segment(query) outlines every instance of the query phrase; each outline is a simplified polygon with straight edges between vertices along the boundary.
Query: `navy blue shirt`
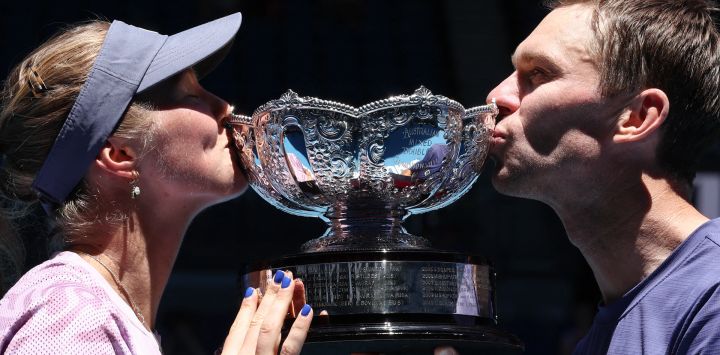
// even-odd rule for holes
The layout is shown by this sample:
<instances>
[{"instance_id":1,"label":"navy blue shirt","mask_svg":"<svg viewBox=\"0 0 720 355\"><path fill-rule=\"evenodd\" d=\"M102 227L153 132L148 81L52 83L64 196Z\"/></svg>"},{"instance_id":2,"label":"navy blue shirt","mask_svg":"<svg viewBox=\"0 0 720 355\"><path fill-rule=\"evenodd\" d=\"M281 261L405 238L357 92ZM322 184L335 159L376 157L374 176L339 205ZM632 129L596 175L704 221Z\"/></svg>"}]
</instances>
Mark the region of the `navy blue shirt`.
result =
<instances>
[{"instance_id":1,"label":"navy blue shirt","mask_svg":"<svg viewBox=\"0 0 720 355\"><path fill-rule=\"evenodd\" d=\"M575 349L575 354L720 354L720 219L714 219L704 224L691 234L657 269L620 299L606 306L600 306L591 328Z\"/></svg>"}]
</instances>

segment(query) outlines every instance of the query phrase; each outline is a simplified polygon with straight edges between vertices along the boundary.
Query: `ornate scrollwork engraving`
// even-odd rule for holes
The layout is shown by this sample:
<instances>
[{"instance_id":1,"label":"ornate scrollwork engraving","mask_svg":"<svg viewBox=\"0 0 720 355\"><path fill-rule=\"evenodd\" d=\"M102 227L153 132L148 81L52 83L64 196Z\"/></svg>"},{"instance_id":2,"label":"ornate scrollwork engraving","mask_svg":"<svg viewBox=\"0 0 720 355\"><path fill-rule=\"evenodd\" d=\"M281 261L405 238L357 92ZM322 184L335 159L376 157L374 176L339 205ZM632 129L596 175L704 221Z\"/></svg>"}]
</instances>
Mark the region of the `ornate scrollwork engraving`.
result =
<instances>
[{"instance_id":1,"label":"ornate scrollwork engraving","mask_svg":"<svg viewBox=\"0 0 720 355\"><path fill-rule=\"evenodd\" d=\"M357 108L336 102L301 96L291 90L258 108L250 118L246 116L231 117L228 122L234 129L233 136L251 184L260 195L274 205L293 214L318 216L331 225L322 242L309 243L308 248L330 248L334 245L402 245L413 247L425 245L421 240L406 233L400 223L409 213L422 213L447 205L464 194L474 182L485 159L497 109L493 104L466 110L458 103L421 86L411 95L392 96ZM326 238L338 238L336 243Z\"/></svg>"}]
</instances>

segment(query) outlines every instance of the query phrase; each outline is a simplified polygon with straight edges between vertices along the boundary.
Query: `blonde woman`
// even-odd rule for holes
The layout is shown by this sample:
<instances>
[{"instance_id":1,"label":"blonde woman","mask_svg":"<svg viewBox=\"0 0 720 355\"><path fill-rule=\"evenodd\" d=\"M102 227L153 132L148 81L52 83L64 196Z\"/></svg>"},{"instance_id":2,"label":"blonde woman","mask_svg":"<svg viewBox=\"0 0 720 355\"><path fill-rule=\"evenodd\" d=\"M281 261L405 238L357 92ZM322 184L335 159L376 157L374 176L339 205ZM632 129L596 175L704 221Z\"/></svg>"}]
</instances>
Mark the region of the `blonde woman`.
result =
<instances>
[{"instance_id":1,"label":"blonde woman","mask_svg":"<svg viewBox=\"0 0 720 355\"><path fill-rule=\"evenodd\" d=\"M229 104L201 87L197 80L211 70L224 56L241 23L241 15L237 13L168 37L117 21L110 23L97 21L71 27L42 44L15 67L5 82L0 120L0 188L4 217L0 219L0 254L3 270L21 270L19 239L47 233L56 254L21 277L0 301L0 353L87 353L152 354L161 352L160 343L153 331L159 303L188 224L203 208L240 195L248 184L233 154L223 122L230 112ZM280 346L280 329L296 284L290 273L278 272L260 303L257 289L248 289L239 312L224 345L222 353L277 353ZM283 353L299 354L314 312L306 304L283 344ZM12 273L4 272L1 279L7 286ZM46 215L40 220L32 216Z\"/></svg>"}]
</instances>

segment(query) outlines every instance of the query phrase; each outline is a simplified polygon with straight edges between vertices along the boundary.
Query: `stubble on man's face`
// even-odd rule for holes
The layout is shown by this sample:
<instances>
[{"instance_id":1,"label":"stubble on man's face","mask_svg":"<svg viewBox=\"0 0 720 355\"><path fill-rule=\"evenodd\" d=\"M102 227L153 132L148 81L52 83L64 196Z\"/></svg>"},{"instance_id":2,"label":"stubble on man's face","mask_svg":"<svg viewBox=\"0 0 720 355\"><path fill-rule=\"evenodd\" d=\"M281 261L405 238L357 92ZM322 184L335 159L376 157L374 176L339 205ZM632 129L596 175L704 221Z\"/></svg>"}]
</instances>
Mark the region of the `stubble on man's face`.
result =
<instances>
[{"instance_id":1,"label":"stubble on man's face","mask_svg":"<svg viewBox=\"0 0 720 355\"><path fill-rule=\"evenodd\" d=\"M497 166L492 183L500 192L516 196L530 198L548 202L552 195L572 191L579 179L592 180L596 163L601 157L603 143L610 139L616 121L598 89L599 75L590 49L595 37L590 25L592 9L583 5L576 5L557 9L550 13L518 47L512 58L517 71L501 85L515 85L515 88L497 87L489 96L495 93L513 93L518 96L512 98L517 105L501 119L496 128L496 134L502 137L492 151ZM504 100L500 96L497 100L501 106Z\"/></svg>"}]
</instances>

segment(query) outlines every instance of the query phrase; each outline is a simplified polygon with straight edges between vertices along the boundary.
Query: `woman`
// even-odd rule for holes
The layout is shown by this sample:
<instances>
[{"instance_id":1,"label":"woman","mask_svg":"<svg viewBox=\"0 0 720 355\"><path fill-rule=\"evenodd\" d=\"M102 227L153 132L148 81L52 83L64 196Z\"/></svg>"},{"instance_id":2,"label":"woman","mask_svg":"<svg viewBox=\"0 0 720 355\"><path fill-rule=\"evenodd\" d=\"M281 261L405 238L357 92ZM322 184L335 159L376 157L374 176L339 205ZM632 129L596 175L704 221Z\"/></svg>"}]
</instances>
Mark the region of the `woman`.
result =
<instances>
[{"instance_id":1,"label":"woman","mask_svg":"<svg viewBox=\"0 0 720 355\"><path fill-rule=\"evenodd\" d=\"M5 84L0 122L0 186L6 218L0 219L3 267L19 269L21 263L8 255L18 255L18 238L37 239L39 233L49 230L51 245L61 252L26 273L0 300L0 353L160 353L160 345L153 333L158 306L185 232L192 218L204 208L239 195L248 185L230 147L230 139L223 122L232 110L227 103L204 89L197 81L222 59L241 23L239 12L168 37L116 21L111 24L96 21L67 29L40 46L13 69ZM260 303L257 289L248 289L225 343L223 353L278 353L280 330L296 284L291 274L278 271ZM285 354L299 353L314 312L306 304L283 344ZM33 218L40 205L47 215L47 226Z\"/></svg>"}]
</instances>

